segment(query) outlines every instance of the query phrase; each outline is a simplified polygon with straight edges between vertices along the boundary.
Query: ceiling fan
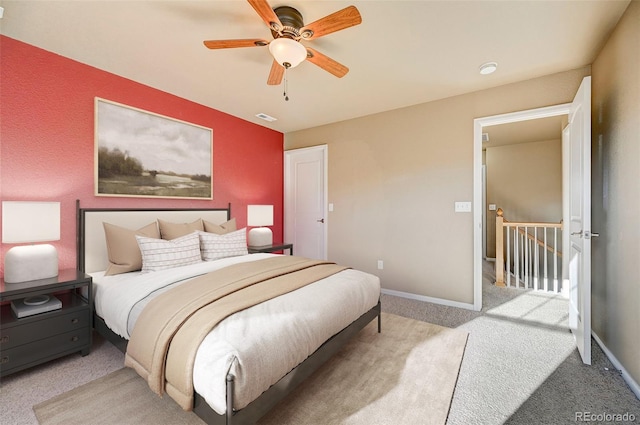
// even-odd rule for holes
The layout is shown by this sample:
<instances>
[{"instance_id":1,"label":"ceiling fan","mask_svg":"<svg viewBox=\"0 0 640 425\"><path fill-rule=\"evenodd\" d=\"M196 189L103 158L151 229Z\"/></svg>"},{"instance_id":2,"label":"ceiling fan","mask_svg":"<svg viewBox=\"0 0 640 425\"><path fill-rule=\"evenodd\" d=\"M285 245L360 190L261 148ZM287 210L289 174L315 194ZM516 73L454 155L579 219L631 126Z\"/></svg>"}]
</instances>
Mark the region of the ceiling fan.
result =
<instances>
[{"instance_id":1,"label":"ceiling fan","mask_svg":"<svg viewBox=\"0 0 640 425\"><path fill-rule=\"evenodd\" d=\"M362 20L358 9L354 6L347 7L309 24L305 25L301 13L292 7L282 6L272 9L267 0L247 0L250 4L269 27L274 39L270 41L262 39L246 39L210 40L204 41L204 45L210 49L218 49L244 47L258 47L269 46L269 50L274 59L267 82L270 85L279 85L282 81L285 70L296 66L306 59L319 67L340 78L347 74L349 69L345 66L312 48L302 45L301 40L313 40L340 30L360 24Z\"/></svg>"}]
</instances>

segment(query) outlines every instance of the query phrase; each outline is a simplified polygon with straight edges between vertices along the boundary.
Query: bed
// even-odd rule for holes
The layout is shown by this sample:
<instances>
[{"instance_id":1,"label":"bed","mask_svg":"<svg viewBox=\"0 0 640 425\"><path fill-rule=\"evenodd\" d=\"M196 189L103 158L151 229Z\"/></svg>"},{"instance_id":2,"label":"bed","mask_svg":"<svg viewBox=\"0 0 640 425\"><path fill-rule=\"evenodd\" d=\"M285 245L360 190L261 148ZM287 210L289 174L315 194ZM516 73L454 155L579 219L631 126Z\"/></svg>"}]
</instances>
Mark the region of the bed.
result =
<instances>
[{"instance_id":1,"label":"bed","mask_svg":"<svg viewBox=\"0 0 640 425\"><path fill-rule=\"evenodd\" d=\"M192 410L208 424L253 424L316 370L367 324L377 318L379 332L381 327L380 304L380 285L377 276L346 268L332 270L327 276L284 292L274 298L262 301L229 315L210 330L205 330L192 363L193 396L184 400L167 391L185 410ZM299 263L306 271L311 260L277 254L239 254L147 273L133 270L105 276L112 252L108 251L104 223L126 229L137 230L156 222L183 224L201 220L212 226L224 226L233 221L230 203L227 208L205 209L83 209L77 202L78 268L94 277L94 328L128 356L139 347L142 332L144 320L158 301L153 299L159 293L173 291L184 283L207 285L202 279L209 275L217 277L232 270L246 271L264 264ZM319 267L337 267L317 261ZM259 284L268 285L277 278ZM167 388L173 388L167 376ZM135 358L131 363L137 371ZM242 233L242 229L227 234Z\"/></svg>"}]
</instances>

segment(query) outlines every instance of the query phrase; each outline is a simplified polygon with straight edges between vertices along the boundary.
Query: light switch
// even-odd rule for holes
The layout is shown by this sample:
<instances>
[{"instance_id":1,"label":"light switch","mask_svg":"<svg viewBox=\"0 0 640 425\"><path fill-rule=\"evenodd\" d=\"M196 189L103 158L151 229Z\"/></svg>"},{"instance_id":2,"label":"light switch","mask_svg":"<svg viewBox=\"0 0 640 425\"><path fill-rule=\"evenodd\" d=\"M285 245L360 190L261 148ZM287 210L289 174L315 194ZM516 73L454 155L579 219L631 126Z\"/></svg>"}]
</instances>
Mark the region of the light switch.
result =
<instances>
[{"instance_id":1,"label":"light switch","mask_svg":"<svg viewBox=\"0 0 640 425\"><path fill-rule=\"evenodd\" d=\"M489 204L488 210L489 209L491 211L495 211L496 209L496 204Z\"/></svg>"},{"instance_id":2,"label":"light switch","mask_svg":"<svg viewBox=\"0 0 640 425\"><path fill-rule=\"evenodd\" d=\"M328 206L328 210L329 212L333 212L334 208L334 204L333 203L329 203Z\"/></svg>"},{"instance_id":3,"label":"light switch","mask_svg":"<svg viewBox=\"0 0 640 425\"><path fill-rule=\"evenodd\" d=\"M455 202L455 212L471 212L471 202Z\"/></svg>"}]
</instances>

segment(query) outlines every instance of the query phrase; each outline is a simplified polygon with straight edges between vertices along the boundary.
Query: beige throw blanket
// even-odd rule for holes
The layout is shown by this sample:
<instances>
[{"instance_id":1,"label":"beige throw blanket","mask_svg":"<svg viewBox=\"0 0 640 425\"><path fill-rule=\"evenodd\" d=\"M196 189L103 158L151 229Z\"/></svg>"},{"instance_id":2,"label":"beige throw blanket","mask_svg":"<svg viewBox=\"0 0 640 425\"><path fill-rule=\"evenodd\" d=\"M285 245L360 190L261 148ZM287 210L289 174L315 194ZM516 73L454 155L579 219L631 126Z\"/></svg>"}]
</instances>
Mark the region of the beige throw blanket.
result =
<instances>
[{"instance_id":1,"label":"beige throw blanket","mask_svg":"<svg viewBox=\"0 0 640 425\"><path fill-rule=\"evenodd\" d=\"M290 256L278 256L252 262L233 265L193 279L158 296L148 304L136 323L129 342L125 359L125 365L133 368L146 380L153 391L161 395L166 391L184 410L191 410L193 405L193 366L199 345L214 326L231 314L292 291L336 273L347 268L329 262Z\"/></svg>"}]
</instances>

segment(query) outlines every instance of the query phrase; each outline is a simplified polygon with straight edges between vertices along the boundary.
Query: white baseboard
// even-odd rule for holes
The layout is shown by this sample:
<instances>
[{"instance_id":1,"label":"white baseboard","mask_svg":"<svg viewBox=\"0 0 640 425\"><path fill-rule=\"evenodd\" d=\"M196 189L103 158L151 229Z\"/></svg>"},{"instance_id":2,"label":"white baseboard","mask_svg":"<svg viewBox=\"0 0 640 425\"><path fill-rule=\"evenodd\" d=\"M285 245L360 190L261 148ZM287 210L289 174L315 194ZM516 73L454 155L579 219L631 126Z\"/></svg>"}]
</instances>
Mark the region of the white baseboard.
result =
<instances>
[{"instance_id":1,"label":"white baseboard","mask_svg":"<svg viewBox=\"0 0 640 425\"><path fill-rule=\"evenodd\" d=\"M624 380L635 394L638 399L640 399L640 386L626 370L609 349L605 345L595 332L592 331L592 335L595 340L612 363L614 367L620 371Z\"/></svg>"},{"instance_id":2,"label":"white baseboard","mask_svg":"<svg viewBox=\"0 0 640 425\"><path fill-rule=\"evenodd\" d=\"M437 304L465 309L470 310L474 310L474 305L472 304L459 302L443 299L424 296L405 292L387 289L381 289L381 293L394 296L410 299Z\"/></svg>"}]
</instances>

